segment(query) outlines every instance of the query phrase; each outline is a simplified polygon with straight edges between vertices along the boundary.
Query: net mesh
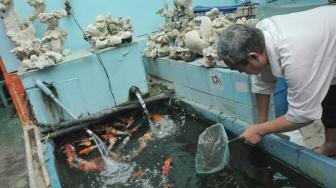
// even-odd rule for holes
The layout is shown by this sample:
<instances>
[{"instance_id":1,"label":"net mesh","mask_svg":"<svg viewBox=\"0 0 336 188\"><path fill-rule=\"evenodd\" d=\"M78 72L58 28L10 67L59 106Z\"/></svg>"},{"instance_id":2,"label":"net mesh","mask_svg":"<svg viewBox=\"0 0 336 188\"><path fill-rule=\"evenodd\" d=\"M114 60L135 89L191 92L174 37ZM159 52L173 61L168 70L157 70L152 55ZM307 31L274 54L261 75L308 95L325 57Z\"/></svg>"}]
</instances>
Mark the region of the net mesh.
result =
<instances>
[{"instance_id":1,"label":"net mesh","mask_svg":"<svg viewBox=\"0 0 336 188\"><path fill-rule=\"evenodd\" d=\"M217 172L223 169L228 164L229 160L228 138L224 128L222 124L218 123L209 127L203 132L200 135L198 141L196 157L196 172L199 174L207 174Z\"/></svg>"}]
</instances>

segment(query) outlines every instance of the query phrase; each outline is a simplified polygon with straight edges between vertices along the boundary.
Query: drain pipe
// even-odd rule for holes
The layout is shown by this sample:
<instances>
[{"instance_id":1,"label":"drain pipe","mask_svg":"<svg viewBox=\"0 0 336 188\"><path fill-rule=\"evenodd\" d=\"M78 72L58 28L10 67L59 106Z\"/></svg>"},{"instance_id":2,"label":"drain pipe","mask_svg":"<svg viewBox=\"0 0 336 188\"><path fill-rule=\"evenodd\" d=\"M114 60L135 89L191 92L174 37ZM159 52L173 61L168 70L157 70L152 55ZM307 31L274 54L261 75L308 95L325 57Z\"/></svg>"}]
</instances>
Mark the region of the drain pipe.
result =
<instances>
[{"instance_id":1,"label":"drain pipe","mask_svg":"<svg viewBox=\"0 0 336 188\"><path fill-rule=\"evenodd\" d=\"M35 83L36 85L42 92L43 93L47 96L51 98L54 102L64 110L73 120L77 120L78 118L66 107L62 104L52 92L42 81L38 80L36 80Z\"/></svg>"}]
</instances>

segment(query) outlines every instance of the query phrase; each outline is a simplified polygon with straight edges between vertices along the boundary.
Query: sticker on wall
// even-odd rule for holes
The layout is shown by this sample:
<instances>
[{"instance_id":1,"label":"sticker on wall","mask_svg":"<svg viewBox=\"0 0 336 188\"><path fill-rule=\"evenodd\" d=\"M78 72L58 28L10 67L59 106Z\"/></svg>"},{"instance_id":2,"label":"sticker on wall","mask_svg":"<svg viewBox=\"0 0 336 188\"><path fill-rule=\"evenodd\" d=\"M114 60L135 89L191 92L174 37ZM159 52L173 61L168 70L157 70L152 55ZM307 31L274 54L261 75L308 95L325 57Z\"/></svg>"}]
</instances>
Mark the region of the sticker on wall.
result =
<instances>
[{"instance_id":1,"label":"sticker on wall","mask_svg":"<svg viewBox=\"0 0 336 188\"><path fill-rule=\"evenodd\" d=\"M236 91L241 92L248 92L248 84L243 82L235 82L235 87Z\"/></svg>"},{"instance_id":2,"label":"sticker on wall","mask_svg":"<svg viewBox=\"0 0 336 188\"><path fill-rule=\"evenodd\" d=\"M224 83L222 78L221 75L216 72L210 72L210 78L212 87L218 89L223 90L224 86Z\"/></svg>"}]
</instances>

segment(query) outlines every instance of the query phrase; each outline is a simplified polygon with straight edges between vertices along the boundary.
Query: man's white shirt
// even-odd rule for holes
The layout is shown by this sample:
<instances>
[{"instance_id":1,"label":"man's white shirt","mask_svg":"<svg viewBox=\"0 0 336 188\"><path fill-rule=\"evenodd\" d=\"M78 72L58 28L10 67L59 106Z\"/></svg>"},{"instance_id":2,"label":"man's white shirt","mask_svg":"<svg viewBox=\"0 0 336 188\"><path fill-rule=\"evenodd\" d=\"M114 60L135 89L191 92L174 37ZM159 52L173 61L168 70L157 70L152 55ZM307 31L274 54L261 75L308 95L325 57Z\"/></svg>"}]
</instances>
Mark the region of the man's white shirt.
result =
<instances>
[{"instance_id":1,"label":"man's white shirt","mask_svg":"<svg viewBox=\"0 0 336 188\"><path fill-rule=\"evenodd\" d=\"M299 12L267 18L259 22L256 27L263 31L265 39L267 53L270 65L261 74L253 76L252 81L252 90L254 93L267 94L272 94L276 82L274 77L283 77L286 81L288 85L288 110L286 116L287 120L294 123L303 123L321 118L322 112L321 102L326 95L335 75L336 65L336 6L324 6L306 11Z\"/></svg>"}]
</instances>

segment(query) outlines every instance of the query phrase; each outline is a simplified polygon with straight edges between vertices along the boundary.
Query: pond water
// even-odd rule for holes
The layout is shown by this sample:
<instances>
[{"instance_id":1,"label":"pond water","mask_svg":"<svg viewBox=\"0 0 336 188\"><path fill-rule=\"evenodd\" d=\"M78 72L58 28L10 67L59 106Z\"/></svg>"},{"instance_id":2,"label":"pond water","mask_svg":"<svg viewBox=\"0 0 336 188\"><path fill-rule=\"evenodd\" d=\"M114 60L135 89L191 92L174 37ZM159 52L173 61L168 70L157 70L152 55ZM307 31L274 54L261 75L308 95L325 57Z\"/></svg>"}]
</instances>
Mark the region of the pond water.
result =
<instances>
[{"instance_id":1,"label":"pond water","mask_svg":"<svg viewBox=\"0 0 336 188\"><path fill-rule=\"evenodd\" d=\"M127 187L134 187L156 188L160 187L193 188L214 188L219 187L223 188L248 187L277 187L290 186L288 179L270 169L268 164L264 163L262 157L256 152L239 141L230 145L231 159L230 165L223 170L217 173L209 175L197 175L195 168L195 158L198 137L206 128L214 123L203 120L171 107L163 105L158 105L149 108L150 114L158 114L153 116L154 124L154 128L149 129L147 118L144 117L141 110L124 112L117 115L115 119L105 120L101 124L90 127L91 130L101 136L103 130L114 125L124 117L134 117L134 123L127 128L138 127L138 130L129 137L131 139L120 148L127 135L121 135L119 139L111 150L116 155L106 163L100 159L98 150L94 149L88 154L79 155L79 151L84 148L78 145L79 141L90 137L85 131L80 132L60 138L55 139L56 147L56 151L57 167L63 187L79 187L83 188L92 187L114 187L118 188ZM88 171L81 170L73 164L71 168L68 163L69 156L64 153L64 145L71 144L76 150L76 157L89 162L95 161L98 170ZM251 169L251 164L258 166ZM139 149L142 144L143 150Z\"/></svg>"}]
</instances>

